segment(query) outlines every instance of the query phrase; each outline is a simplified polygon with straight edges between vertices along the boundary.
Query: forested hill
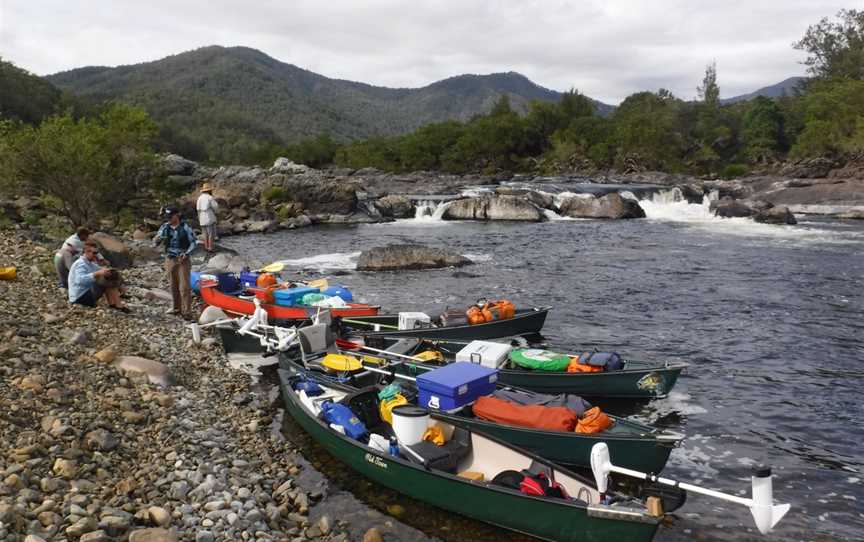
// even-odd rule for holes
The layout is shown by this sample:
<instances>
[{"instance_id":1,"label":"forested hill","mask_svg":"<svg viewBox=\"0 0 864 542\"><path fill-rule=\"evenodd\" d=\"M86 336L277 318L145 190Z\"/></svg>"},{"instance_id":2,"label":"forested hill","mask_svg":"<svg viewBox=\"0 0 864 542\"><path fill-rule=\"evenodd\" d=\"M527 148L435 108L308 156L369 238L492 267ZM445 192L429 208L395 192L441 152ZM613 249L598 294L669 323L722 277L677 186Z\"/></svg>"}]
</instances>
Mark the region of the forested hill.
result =
<instances>
[{"instance_id":1,"label":"forested hill","mask_svg":"<svg viewBox=\"0 0 864 542\"><path fill-rule=\"evenodd\" d=\"M0 59L0 119L5 118L13 119L28 123L37 123L50 114L57 112L63 102L63 97L61 91L38 76L31 74L9 62Z\"/></svg>"},{"instance_id":2,"label":"forested hill","mask_svg":"<svg viewBox=\"0 0 864 542\"><path fill-rule=\"evenodd\" d=\"M274 59L251 48L211 46L172 56L152 62L113 68L87 67L51 75L47 79L59 87L89 100L121 99L144 107L163 128L163 138L177 151L200 159L223 160L240 160L261 143L291 143L324 133L342 141L408 133L426 124L448 120L467 120L479 113L487 113L503 94L507 94L514 109L523 111L531 100L558 101L562 94L536 85L518 73L456 76L418 89L394 89L329 78ZM607 113L611 108L597 102L599 112Z\"/></svg>"}]
</instances>

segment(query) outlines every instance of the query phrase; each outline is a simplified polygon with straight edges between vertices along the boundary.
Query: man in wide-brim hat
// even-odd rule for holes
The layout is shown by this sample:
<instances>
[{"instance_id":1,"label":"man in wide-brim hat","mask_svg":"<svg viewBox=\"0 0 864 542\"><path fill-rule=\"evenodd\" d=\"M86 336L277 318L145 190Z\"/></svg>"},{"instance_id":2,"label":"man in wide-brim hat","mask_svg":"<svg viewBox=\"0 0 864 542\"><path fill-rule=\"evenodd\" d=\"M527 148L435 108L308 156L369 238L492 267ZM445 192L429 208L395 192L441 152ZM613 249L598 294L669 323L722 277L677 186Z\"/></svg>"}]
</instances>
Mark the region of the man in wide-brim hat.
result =
<instances>
[{"instance_id":1,"label":"man in wide-brim hat","mask_svg":"<svg viewBox=\"0 0 864 542\"><path fill-rule=\"evenodd\" d=\"M200 189L201 193L197 201L196 207L199 219L199 224L202 230L203 243L207 252L213 252L215 239L217 234L217 218L218 204L216 200L212 195L212 186L209 182L205 182Z\"/></svg>"}]
</instances>

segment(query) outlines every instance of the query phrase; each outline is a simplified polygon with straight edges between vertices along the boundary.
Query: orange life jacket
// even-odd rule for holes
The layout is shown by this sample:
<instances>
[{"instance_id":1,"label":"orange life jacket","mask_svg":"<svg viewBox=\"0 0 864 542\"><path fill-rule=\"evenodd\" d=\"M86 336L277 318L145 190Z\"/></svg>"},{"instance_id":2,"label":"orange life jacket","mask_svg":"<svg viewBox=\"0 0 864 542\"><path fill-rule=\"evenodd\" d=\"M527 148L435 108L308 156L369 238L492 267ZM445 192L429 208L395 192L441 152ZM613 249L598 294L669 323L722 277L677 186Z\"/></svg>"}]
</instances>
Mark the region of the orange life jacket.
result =
<instances>
[{"instance_id":1,"label":"orange life jacket","mask_svg":"<svg viewBox=\"0 0 864 542\"><path fill-rule=\"evenodd\" d=\"M602 372L604 367L600 366L595 366L579 363L579 356L573 356L571 360L566 369L568 373L587 373Z\"/></svg>"},{"instance_id":2,"label":"orange life jacket","mask_svg":"<svg viewBox=\"0 0 864 542\"><path fill-rule=\"evenodd\" d=\"M499 300L486 303L483 310L488 310L495 320L500 320L512 318L515 316L515 306L510 300Z\"/></svg>"},{"instance_id":3,"label":"orange life jacket","mask_svg":"<svg viewBox=\"0 0 864 542\"><path fill-rule=\"evenodd\" d=\"M273 273L263 273L258 276L256 283L257 288L267 288L276 285L278 281Z\"/></svg>"}]
</instances>

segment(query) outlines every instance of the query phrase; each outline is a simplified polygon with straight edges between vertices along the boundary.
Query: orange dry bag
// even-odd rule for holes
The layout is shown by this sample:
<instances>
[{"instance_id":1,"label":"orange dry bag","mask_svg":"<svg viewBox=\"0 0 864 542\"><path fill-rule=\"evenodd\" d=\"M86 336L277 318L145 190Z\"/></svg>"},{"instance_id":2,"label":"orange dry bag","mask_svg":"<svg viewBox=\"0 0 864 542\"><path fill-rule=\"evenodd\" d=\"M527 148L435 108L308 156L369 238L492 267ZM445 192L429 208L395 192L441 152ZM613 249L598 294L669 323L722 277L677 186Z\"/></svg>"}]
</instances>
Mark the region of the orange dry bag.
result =
<instances>
[{"instance_id":1,"label":"orange dry bag","mask_svg":"<svg viewBox=\"0 0 864 542\"><path fill-rule=\"evenodd\" d=\"M579 433L591 434L601 432L610 427L613 423L611 418L601 411L599 407L592 407L584 413L583 417L577 421L575 431Z\"/></svg>"},{"instance_id":2,"label":"orange dry bag","mask_svg":"<svg viewBox=\"0 0 864 542\"><path fill-rule=\"evenodd\" d=\"M500 320L513 318L515 315L515 306L510 300L498 300L487 303L484 309L490 310L496 320Z\"/></svg>"},{"instance_id":3,"label":"orange dry bag","mask_svg":"<svg viewBox=\"0 0 864 542\"><path fill-rule=\"evenodd\" d=\"M467 310L466 315L468 319L469 324L473 325L478 324L484 323L487 321L485 316L481 308L477 305L473 305Z\"/></svg>"}]
</instances>

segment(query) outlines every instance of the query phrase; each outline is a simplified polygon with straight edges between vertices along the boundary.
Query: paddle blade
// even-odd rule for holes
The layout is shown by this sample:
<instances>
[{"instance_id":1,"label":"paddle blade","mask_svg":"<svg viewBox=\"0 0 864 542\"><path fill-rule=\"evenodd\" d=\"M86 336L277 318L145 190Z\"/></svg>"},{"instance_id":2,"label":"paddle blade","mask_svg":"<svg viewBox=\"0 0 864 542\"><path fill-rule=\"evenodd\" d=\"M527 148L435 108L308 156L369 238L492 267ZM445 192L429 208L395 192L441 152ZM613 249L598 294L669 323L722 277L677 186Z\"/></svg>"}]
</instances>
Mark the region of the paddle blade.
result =
<instances>
[{"instance_id":1,"label":"paddle blade","mask_svg":"<svg viewBox=\"0 0 864 542\"><path fill-rule=\"evenodd\" d=\"M773 528L785 515L791 508L790 503L770 506L751 506L750 510L757 528L762 534L768 534Z\"/></svg>"},{"instance_id":2,"label":"paddle blade","mask_svg":"<svg viewBox=\"0 0 864 542\"><path fill-rule=\"evenodd\" d=\"M285 264L281 262L275 262L270 264L259 269L260 272L275 273L281 272L285 268Z\"/></svg>"}]
</instances>

